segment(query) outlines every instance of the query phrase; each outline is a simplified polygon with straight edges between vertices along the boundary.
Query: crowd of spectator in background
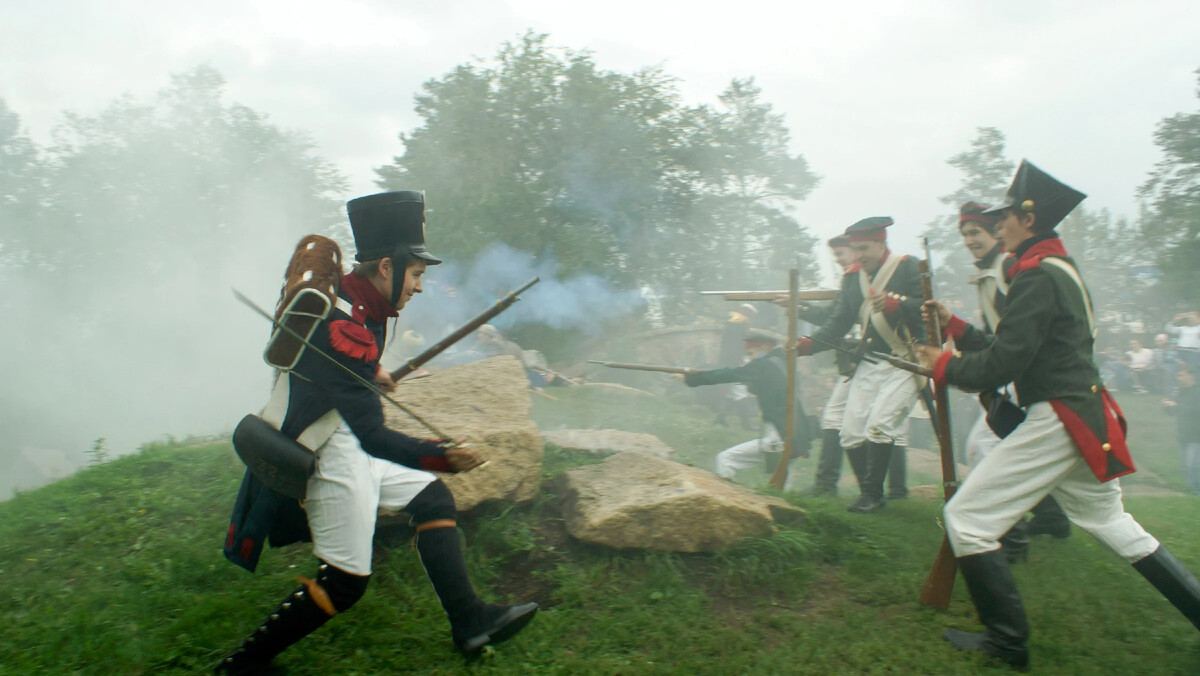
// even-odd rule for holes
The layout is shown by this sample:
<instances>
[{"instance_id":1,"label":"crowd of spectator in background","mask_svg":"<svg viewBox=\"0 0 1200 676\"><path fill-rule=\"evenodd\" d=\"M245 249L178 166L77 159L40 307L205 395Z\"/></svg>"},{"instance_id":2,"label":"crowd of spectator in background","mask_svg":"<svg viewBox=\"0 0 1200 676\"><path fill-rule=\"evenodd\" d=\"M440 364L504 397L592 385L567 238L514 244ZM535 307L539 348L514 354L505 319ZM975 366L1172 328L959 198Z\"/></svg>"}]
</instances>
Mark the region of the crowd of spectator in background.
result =
<instances>
[{"instance_id":1,"label":"crowd of spectator in background","mask_svg":"<svg viewBox=\"0 0 1200 676\"><path fill-rule=\"evenodd\" d=\"M1163 333L1155 335L1153 348L1145 347L1140 340L1132 339L1127 352L1111 346L1099 354L1098 366L1109 391L1161 395L1164 410L1176 418L1183 474L1189 492L1200 496L1200 388L1197 377L1200 372L1200 312L1188 311L1176 314Z\"/></svg>"}]
</instances>

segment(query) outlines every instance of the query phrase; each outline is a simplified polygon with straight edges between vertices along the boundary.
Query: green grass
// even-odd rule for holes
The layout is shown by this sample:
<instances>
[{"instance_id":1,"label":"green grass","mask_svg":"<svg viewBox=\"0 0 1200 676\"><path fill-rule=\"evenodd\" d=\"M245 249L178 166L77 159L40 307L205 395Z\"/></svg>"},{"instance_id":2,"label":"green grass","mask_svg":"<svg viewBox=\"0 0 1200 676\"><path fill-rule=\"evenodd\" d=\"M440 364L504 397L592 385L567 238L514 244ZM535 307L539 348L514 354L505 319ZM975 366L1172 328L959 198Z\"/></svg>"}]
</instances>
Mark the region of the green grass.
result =
<instances>
[{"instance_id":1,"label":"green grass","mask_svg":"<svg viewBox=\"0 0 1200 676\"><path fill-rule=\"evenodd\" d=\"M805 501L788 496L807 510L808 521L709 556L614 550L581 544L567 536L558 508L555 479L565 468L595 460L548 446L542 491L530 504L487 506L461 519L475 584L491 599L540 600L545 609L523 634L469 668L453 652L445 619L412 551L407 527L385 527L377 536L373 581L361 603L279 657L291 674L469 673L490 674L955 674L1006 673L955 651L939 637L946 627L979 628L960 580L949 611L922 608L915 599L941 538L936 503L913 500L893 503L877 516L848 515L843 506L853 497ZM295 574L312 575L313 560L306 546L267 551L256 576L226 563L219 552L242 468L227 442L200 445L158 444L0 504L0 614L6 633L0 644L0 673L71 674L201 673L241 639L295 584ZM1200 635L1126 564L1079 531L1066 541L1036 538L1028 563L1014 568L1033 629L1034 670L1048 674L1200 674ZM683 398L656 400L556 389L557 401L535 398L535 418L546 428L586 417L592 425L655 433L700 467L725 445L747 438L747 433L714 426ZM1200 570L1199 500L1186 496L1127 498L1129 511L1194 570ZM1139 462L1169 487L1179 486L1173 421L1156 414L1156 399L1121 401L1133 420Z\"/></svg>"}]
</instances>

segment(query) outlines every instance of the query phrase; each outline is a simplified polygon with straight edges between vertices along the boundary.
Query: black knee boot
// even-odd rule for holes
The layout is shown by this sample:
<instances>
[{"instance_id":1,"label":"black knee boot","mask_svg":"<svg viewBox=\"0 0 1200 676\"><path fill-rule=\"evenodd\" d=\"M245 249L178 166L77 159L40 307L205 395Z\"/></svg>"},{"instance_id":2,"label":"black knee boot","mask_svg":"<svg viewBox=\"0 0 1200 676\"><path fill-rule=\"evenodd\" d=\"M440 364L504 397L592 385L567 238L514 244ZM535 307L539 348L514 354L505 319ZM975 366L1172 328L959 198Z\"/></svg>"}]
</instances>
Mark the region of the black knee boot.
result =
<instances>
[{"instance_id":1,"label":"black knee boot","mask_svg":"<svg viewBox=\"0 0 1200 676\"><path fill-rule=\"evenodd\" d=\"M1196 627L1200 630L1200 584L1192 573L1167 550L1164 546L1160 545L1152 554L1134 563L1133 567L1141 574Z\"/></svg>"},{"instance_id":2,"label":"black knee boot","mask_svg":"<svg viewBox=\"0 0 1200 676\"><path fill-rule=\"evenodd\" d=\"M844 453L851 466L861 493L867 474L867 451L866 444L862 444L851 448L845 448Z\"/></svg>"},{"instance_id":3,"label":"black knee boot","mask_svg":"<svg viewBox=\"0 0 1200 676\"><path fill-rule=\"evenodd\" d=\"M1000 539L1003 554L1010 564L1027 560L1030 541L1028 533L1028 522L1023 517L1004 535Z\"/></svg>"},{"instance_id":4,"label":"black knee boot","mask_svg":"<svg viewBox=\"0 0 1200 676\"><path fill-rule=\"evenodd\" d=\"M1001 551L996 550L985 553L957 558L962 575L985 630L982 634L949 629L945 632L944 638L961 650L984 653L998 659L1019 670L1027 670L1029 666L1028 642L1029 630L1022 603L1009 567Z\"/></svg>"},{"instance_id":5,"label":"black knee boot","mask_svg":"<svg viewBox=\"0 0 1200 676\"><path fill-rule=\"evenodd\" d=\"M421 562L450 621L454 643L462 654L469 658L477 657L485 645L499 643L515 635L532 619L538 608L537 602L513 606L501 606L484 603L475 593L469 579L456 527L452 523L423 529L419 525L416 546Z\"/></svg>"},{"instance_id":6,"label":"black knee boot","mask_svg":"<svg viewBox=\"0 0 1200 676\"><path fill-rule=\"evenodd\" d=\"M902 446L895 446L892 453L888 471L888 487L887 500L904 499L908 497L907 476L906 447Z\"/></svg>"},{"instance_id":7,"label":"black knee boot","mask_svg":"<svg viewBox=\"0 0 1200 676\"><path fill-rule=\"evenodd\" d=\"M1033 516L1029 523L1028 530L1028 536L1047 534L1060 539L1070 537L1070 522L1068 518L1052 495L1048 495L1032 508Z\"/></svg>"},{"instance_id":8,"label":"black knee boot","mask_svg":"<svg viewBox=\"0 0 1200 676\"><path fill-rule=\"evenodd\" d=\"M354 576L322 563L315 581L300 577L303 585L287 597L269 615L243 642L237 649L224 657L214 670L217 674L245 675L274 673L270 661L287 648L323 625L336 613L347 610L360 598L365 590L369 576Z\"/></svg>"},{"instance_id":9,"label":"black knee boot","mask_svg":"<svg viewBox=\"0 0 1200 676\"><path fill-rule=\"evenodd\" d=\"M867 442L864 446L864 451L866 462L865 477L859 479L862 493L858 499L846 509L851 512L866 513L878 511L886 506L883 494L884 486L894 446L890 443Z\"/></svg>"},{"instance_id":10,"label":"black knee boot","mask_svg":"<svg viewBox=\"0 0 1200 676\"><path fill-rule=\"evenodd\" d=\"M835 429L823 430L821 449L814 484L811 488L805 491L805 495L836 495L843 455L843 451L840 445L840 431Z\"/></svg>"}]
</instances>

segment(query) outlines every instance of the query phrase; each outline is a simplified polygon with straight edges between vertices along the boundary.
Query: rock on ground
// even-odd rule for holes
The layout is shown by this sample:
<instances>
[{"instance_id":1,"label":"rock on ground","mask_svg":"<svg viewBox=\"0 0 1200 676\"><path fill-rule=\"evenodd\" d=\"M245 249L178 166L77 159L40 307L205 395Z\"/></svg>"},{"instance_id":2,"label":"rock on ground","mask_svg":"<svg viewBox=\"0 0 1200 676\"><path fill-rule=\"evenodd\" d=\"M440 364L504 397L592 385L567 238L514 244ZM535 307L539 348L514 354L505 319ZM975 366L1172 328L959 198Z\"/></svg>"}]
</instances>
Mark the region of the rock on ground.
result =
<instances>
[{"instance_id":1,"label":"rock on ground","mask_svg":"<svg viewBox=\"0 0 1200 676\"><path fill-rule=\"evenodd\" d=\"M489 461L487 465L462 474L439 475L454 494L459 511L467 511L486 501L524 502L532 499L539 485L543 450L541 435L530 417L531 405L527 379L520 363L513 356L500 356L442 370L417 378L401 380L392 396L452 438L463 436ZM392 429L420 438L430 438L434 434L385 400L385 424Z\"/></svg>"},{"instance_id":2,"label":"rock on ground","mask_svg":"<svg viewBox=\"0 0 1200 676\"><path fill-rule=\"evenodd\" d=\"M600 463L567 470L563 478L563 512L568 532L578 540L618 548L634 548L681 552L710 552L722 549L745 537L768 535L775 521L801 520L804 512L779 499L761 495L708 472L674 462L635 453L618 453Z\"/></svg>"},{"instance_id":3,"label":"rock on ground","mask_svg":"<svg viewBox=\"0 0 1200 676\"><path fill-rule=\"evenodd\" d=\"M665 459L674 456L674 450L653 435L609 429L565 429L561 430L543 431L542 436L544 441L564 449L589 452L598 455L610 455L621 452L632 452Z\"/></svg>"}]
</instances>

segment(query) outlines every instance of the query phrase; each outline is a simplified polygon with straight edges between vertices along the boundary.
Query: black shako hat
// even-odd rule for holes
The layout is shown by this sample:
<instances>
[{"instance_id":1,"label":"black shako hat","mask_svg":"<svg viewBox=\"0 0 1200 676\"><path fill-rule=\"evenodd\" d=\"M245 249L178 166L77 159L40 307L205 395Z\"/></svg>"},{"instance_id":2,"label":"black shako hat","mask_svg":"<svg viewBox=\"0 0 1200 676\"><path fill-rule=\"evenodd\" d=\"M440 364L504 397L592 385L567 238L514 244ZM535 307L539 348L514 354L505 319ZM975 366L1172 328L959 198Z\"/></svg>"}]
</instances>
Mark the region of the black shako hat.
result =
<instances>
[{"instance_id":1,"label":"black shako hat","mask_svg":"<svg viewBox=\"0 0 1200 676\"><path fill-rule=\"evenodd\" d=\"M361 197L348 201L346 207L356 247L355 260L362 262L388 257L411 255L435 266L443 261L427 251L425 244L424 194L418 191L391 191Z\"/></svg>"},{"instance_id":2,"label":"black shako hat","mask_svg":"<svg viewBox=\"0 0 1200 676\"><path fill-rule=\"evenodd\" d=\"M846 229L845 234L851 242L876 241L886 241L886 228L893 225L893 219L889 217L868 217L853 224Z\"/></svg>"},{"instance_id":3,"label":"black shako hat","mask_svg":"<svg viewBox=\"0 0 1200 676\"><path fill-rule=\"evenodd\" d=\"M850 247L850 240L848 236L843 234L832 237L826 242L830 248L846 247Z\"/></svg>"},{"instance_id":4,"label":"black shako hat","mask_svg":"<svg viewBox=\"0 0 1200 676\"><path fill-rule=\"evenodd\" d=\"M1006 209L1011 208L1021 213L1034 213L1037 217L1033 230L1043 232L1051 230L1055 227L1087 196L1059 181L1026 160L1022 160L1003 201L999 204L983 212L985 214L994 214Z\"/></svg>"}]
</instances>

